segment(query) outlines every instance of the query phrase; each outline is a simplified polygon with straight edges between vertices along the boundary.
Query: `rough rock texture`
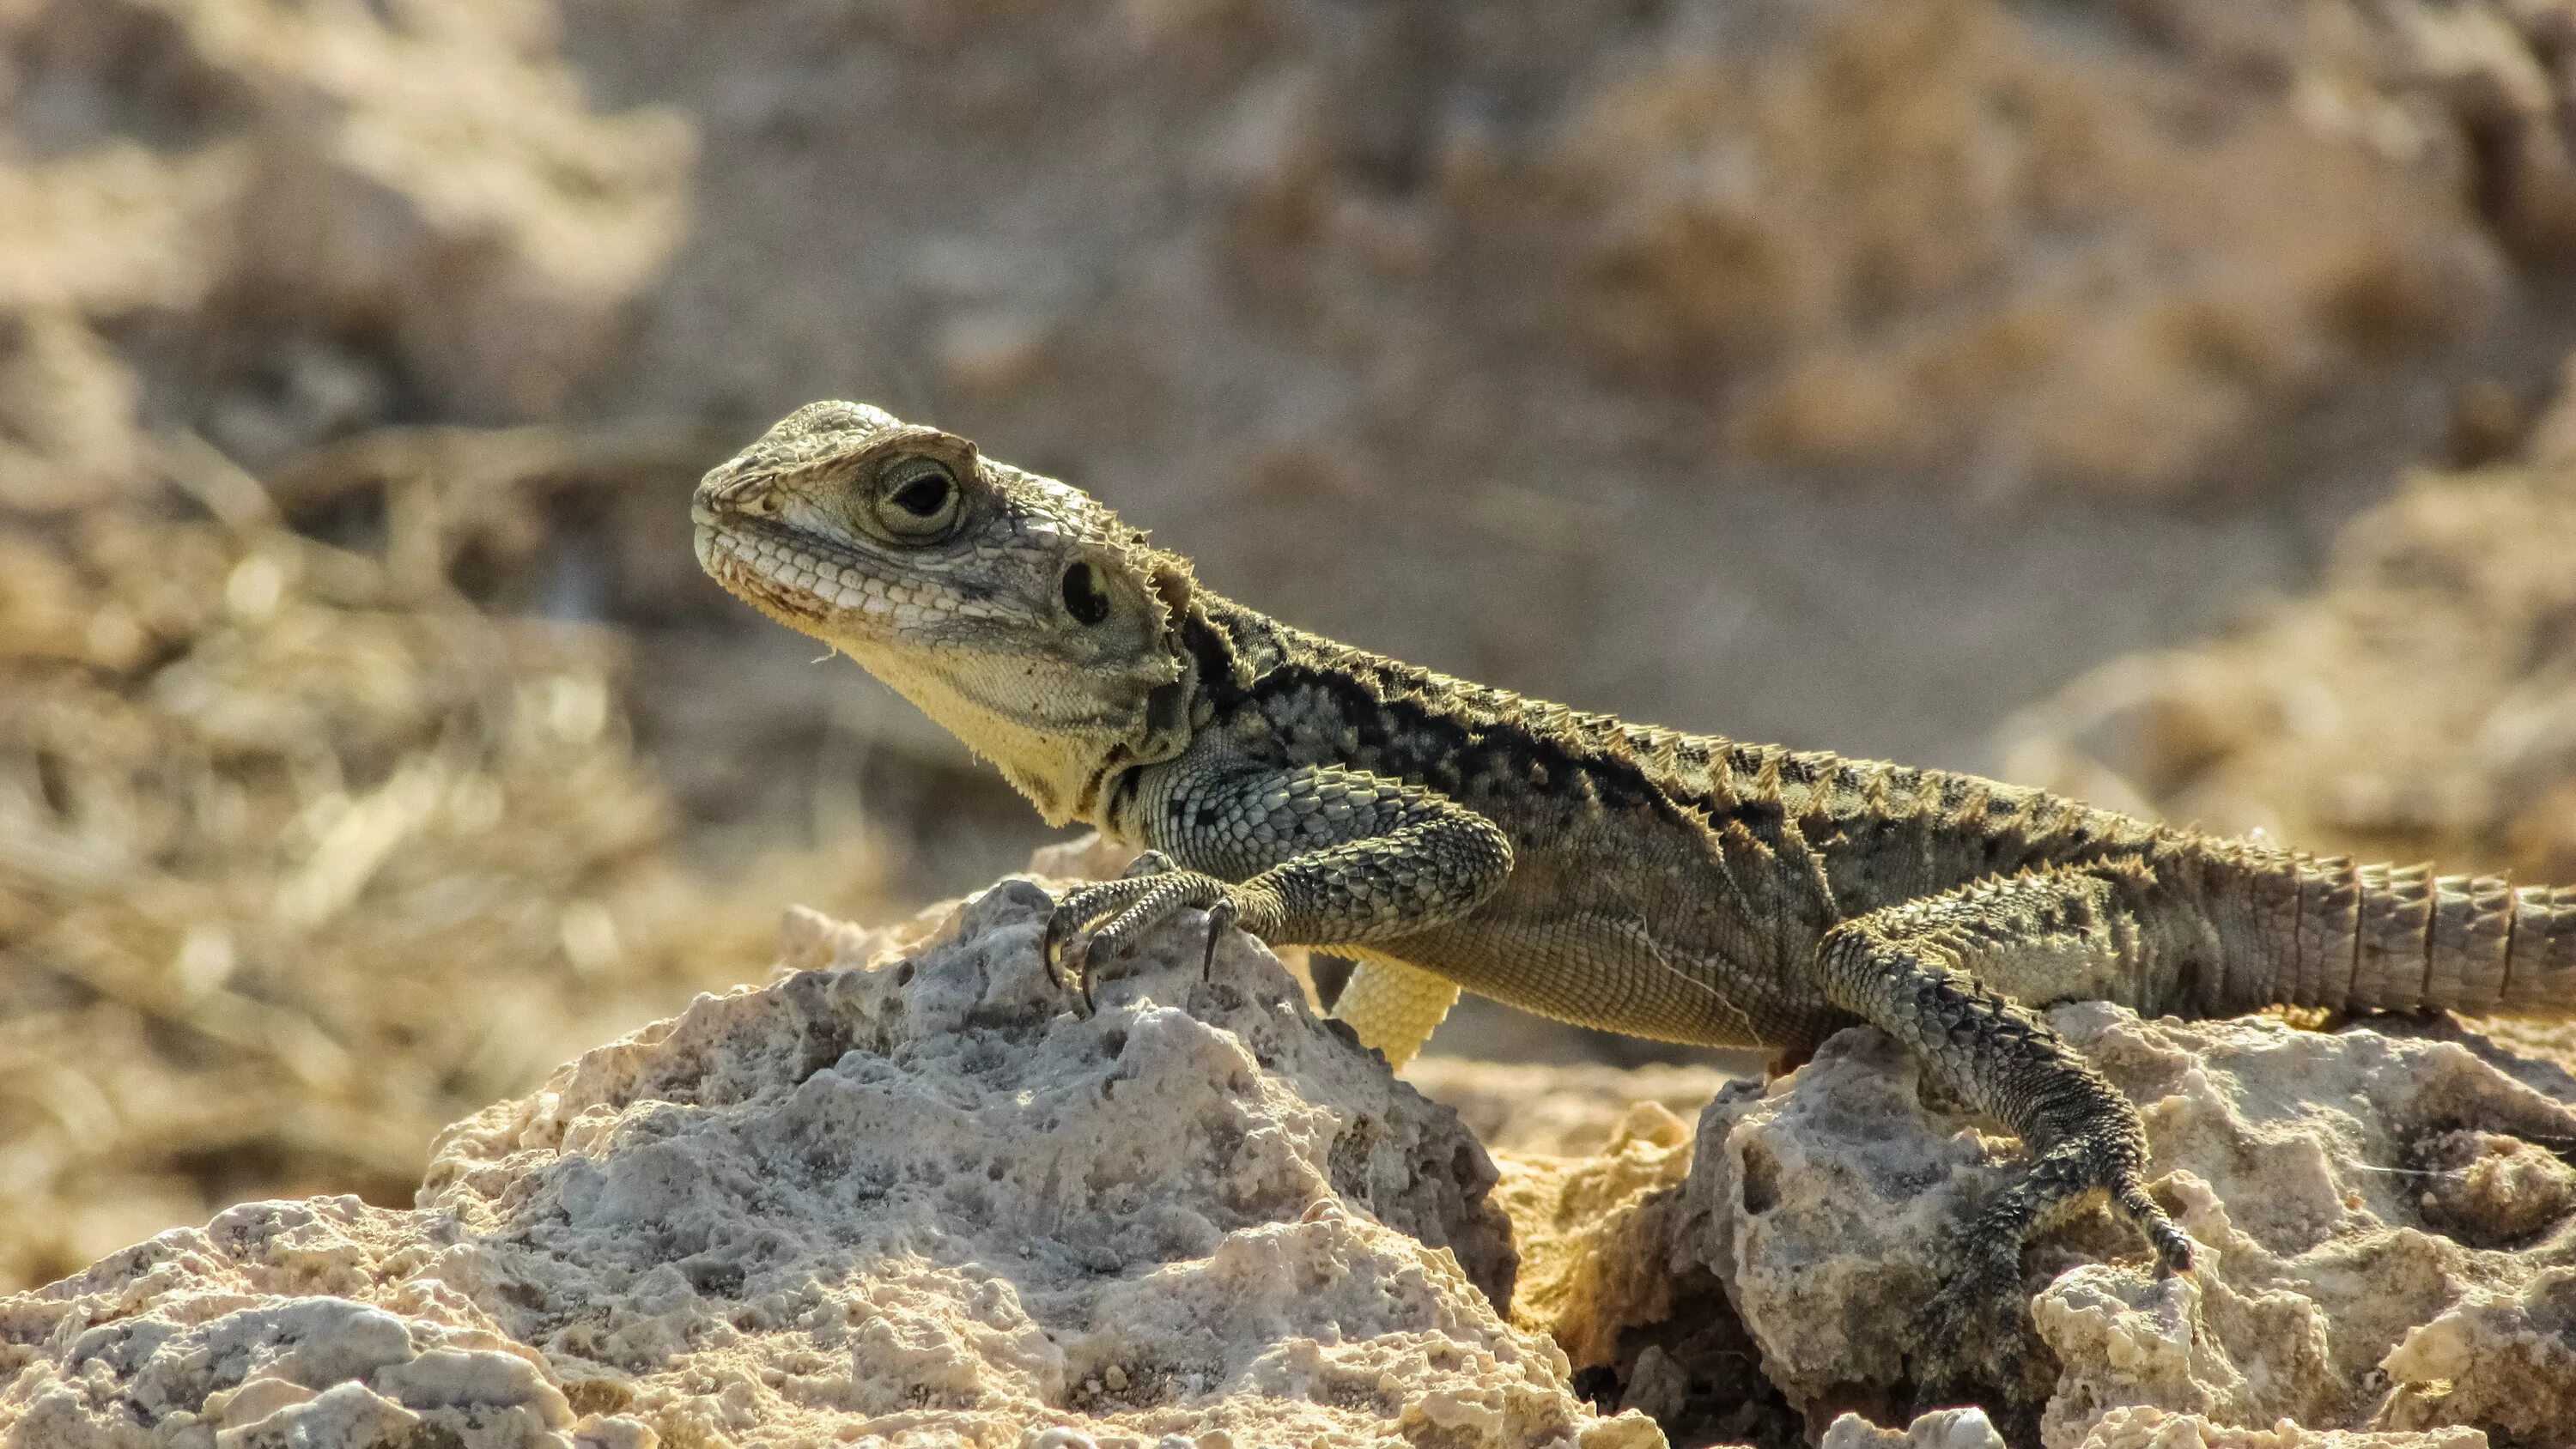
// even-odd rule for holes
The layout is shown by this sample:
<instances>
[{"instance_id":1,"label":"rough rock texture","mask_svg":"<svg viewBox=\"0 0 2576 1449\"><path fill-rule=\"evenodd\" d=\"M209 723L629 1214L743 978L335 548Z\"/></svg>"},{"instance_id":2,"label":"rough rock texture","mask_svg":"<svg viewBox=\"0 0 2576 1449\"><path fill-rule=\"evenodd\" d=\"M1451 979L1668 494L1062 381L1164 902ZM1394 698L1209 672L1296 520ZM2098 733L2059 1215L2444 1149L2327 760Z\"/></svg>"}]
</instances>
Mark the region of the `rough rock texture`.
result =
<instances>
[{"instance_id":1,"label":"rough rock texture","mask_svg":"<svg viewBox=\"0 0 2576 1449\"><path fill-rule=\"evenodd\" d=\"M1202 983L1195 931L1164 932L1078 1021L1046 978L1035 949L1047 898L1026 882L1005 882L957 913L959 936L861 970L892 938L801 919L790 956L833 953L842 969L791 971L770 987L719 997L562 1068L535 1096L495 1106L446 1134L413 1212L339 1200L252 1204L129 1250L45 1290L0 1302L0 1443L18 1449L221 1443L225 1449L738 1446L872 1442L1019 1445L1054 1425L1117 1442L1303 1442L1643 1446L1662 1442L1643 1418L1597 1419L1569 1392L1563 1355L1494 1315L1512 1266L1484 1155L1456 1124L1303 1009L1294 983L1267 953L1233 936Z\"/></svg>"},{"instance_id":2,"label":"rough rock texture","mask_svg":"<svg viewBox=\"0 0 2576 1449\"><path fill-rule=\"evenodd\" d=\"M2081 1449L2487 1449L2488 1439L2475 1429L2454 1428L2421 1432L2314 1431L2287 1423L2261 1428L2222 1427L2197 1416L2171 1414L2156 1408L2140 1406L2115 1410L2103 1418L2083 1440ZM1982 1411L1971 1408L1934 1411L1917 1419L1905 1430L1880 1429L1855 1414L1842 1415L1826 1430L1818 1449L2009 1449L2003 1437Z\"/></svg>"},{"instance_id":3,"label":"rough rock texture","mask_svg":"<svg viewBox=\"0 0 2576 1449\"><path fill-rule=\"evenodd\" d=\"M1557 1157L1526 1153L1498 1155L1498 1203L1511 1218L1521 1251L1518 1284L1511 1306L1515 1324L1551 1334L1578 1367L1615 1363L1620 1332L1632 1325L1659 1322L1673 1314L1673 1280L1654 1248L1671 1239L1671 1219L1693 1153L1689 1126L1651 1101L1633 1108L1600 1153L1590 1157Z\"/></svg>"},{"instance_id":4,"label":"rough rock texture","mask_svg":"<svg viewBox=\"0 0 2576 1449\"><path fill-rule=\"evenodd\" d=\"M2455 1427L2418 1431L2319 1431L2284 1422L2264 1427L2218 1426L2199 1416L2174 1414L2146 1405L2111 1410L2084 1439L2081 1449L2487 1449L2489 1438L2473 1428Z\"/></svg>"},{"instance_id":5,"label":"rough rock texture","mask_svg":"<svg viewBox=\"0 0 2576 1449\"><path fill-rule=\"evenodd\" d=\"M1938 1410L1918 1418L1904 1430L1881 1429L1856 1414L1846 1413L1831 1422L1821 1440L1819 1449L2006 1449L2000 1436L1983 1410L1972 1408Z\"/></svg>"},{"instance_id":6,"label":"rough rock texture","mask_svg":"<svg viewBox=\"0 0 2576 1449\"><path fill-rule=\"evenodd\" d=\"M1422 1056L1406 1066L1404 1080L1457 1111L1491 1151L1499 1179L1491 1198L1509 1216L1520 1265L1510 1316L1515 1326L1554 1338L1576 1371L1575 1386L1596 1402L1649 1415L1681 1444L1747 1441L1774 1449L1805 1442L1804 1426L1778 1393L1759 1377L1756 1354L1715 1278L1705 1272L1672 1272L1670 1249L1693 1152L1691 1128L1677 1112L1696 1114L1730 1078L1710 1068L1660 1065L1623 1071L1601 1066L1553 1066Z\"/></svg>"},{"instance_id":7,"label":"rough rock texture","mask_svg":"<svg viewBox=\"0 0 2576 1449\"><path fill-rule=\"evenodd\" d=\"M2576 1420L2576 1356L2567 1340L2576 1224L2569 1169L2546 1149L2576 1143L2576 1080L2542 1067L2547 1093L2515 1079L2461 1042L2354 1028L2331 1036L2257 1018L2211 1023L2143 1022L2114 1006L2084 1003L2052 1011L2050 1020L2143 1109L2153 1152L2154 1192L2211 1253L2196 1277L2155 1280L2142 1247L2102 1213L2085 1216L2037 1246L2030 1257L2036 1330L2063 1366L2038 1416L2050 1449L2073 1449L2111 1410L2142 1405L2219 1424L2265 1426L2283 1417L2313 1428L2482 1427L2501 1444L2541 1446ZM1876 1032L1837 1035L1808 1066L1768 1088L1729 1088L1705 1112L1676 1250L1677 1267L1716 1272L1761 1351L1765 1373L1798 1404L1889 1404L1906 1378L1906 1326L1931 1291L1946 1237L2001 1181L2012 1151L1922 1095L1912 1060ZM2164 1443L2140 1426L2116 1442Z\"/></svg>"}]
</instances>

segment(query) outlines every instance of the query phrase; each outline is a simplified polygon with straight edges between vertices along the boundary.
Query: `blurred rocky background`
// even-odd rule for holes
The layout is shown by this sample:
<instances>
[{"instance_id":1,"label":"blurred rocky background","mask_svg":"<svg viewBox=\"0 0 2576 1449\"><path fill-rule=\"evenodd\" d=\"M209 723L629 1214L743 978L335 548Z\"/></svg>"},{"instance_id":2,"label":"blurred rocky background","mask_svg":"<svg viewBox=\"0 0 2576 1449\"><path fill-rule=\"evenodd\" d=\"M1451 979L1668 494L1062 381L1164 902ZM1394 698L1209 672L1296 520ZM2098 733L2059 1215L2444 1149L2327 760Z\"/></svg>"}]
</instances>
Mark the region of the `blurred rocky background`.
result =
<instances>
[{"instance_id":1,"label":"blurred rocky background","mask_svg":"<svg viewBox=\"0 0 2576 1449\"><path fill-rule=\"evenodd\" d=\"M339 1190L407 1202L431 1133L607 1036L761 972L783 901L869 918L981 884L1043 837L1018 800L863 675L732 605L695 574L682 502L697 473L801 401L861 396L1097 491L1235 595L1309 627L1492 682L1676 725L1990 771L2299 843L2576 878L2576 413L2551 408L2576 331L2576 5L2534 0L1748 0L1583 6L1336 0L0 0L0 1287L43 1279L240 1198ZM1434 1050L1583 1057L1604 1047L1488 1014L1463 1015Z\"/></svg>"}]
</instances>

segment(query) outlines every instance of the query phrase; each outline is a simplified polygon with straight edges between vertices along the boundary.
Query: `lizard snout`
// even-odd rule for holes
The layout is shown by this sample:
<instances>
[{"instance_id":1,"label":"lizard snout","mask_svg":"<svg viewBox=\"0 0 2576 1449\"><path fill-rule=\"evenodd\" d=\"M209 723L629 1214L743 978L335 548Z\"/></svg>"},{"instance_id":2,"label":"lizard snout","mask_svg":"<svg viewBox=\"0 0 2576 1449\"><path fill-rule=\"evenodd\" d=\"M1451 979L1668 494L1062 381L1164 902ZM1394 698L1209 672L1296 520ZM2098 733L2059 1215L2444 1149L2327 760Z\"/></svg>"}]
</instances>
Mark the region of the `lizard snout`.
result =
<instances>
[{"instance_id":1,"label":"lizard snout","mask_svg":"<svg viewBox=\"0 0 2576 1449\"><path fill-rule=\"evenodd\" d=\"M691 521L701 528L716 528L743 517L767 518L779 514L785 502L772 479L753 472L737 461L716 468L703 477L692 494Z\"/></svg>"}]
</instances>

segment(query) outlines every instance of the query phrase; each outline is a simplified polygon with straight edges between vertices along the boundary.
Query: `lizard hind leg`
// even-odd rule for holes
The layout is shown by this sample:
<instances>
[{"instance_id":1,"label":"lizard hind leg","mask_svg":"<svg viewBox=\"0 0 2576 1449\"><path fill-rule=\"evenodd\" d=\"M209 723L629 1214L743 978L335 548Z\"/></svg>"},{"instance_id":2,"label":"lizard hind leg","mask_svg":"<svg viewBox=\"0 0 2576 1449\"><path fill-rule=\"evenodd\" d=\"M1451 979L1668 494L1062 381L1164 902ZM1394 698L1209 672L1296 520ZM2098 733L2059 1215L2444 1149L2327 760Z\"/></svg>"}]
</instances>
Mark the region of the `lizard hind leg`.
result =
<instances>
[{"instance_id":1,"label":"lizard hind leg","mask_svg":"<svg viewBox=\"0 0 2576 1449\"><path fill-rule=\"evenodd\" d=\"M2144 1234L2165 1271L2189 1271L2195 1245L2145 1192L2140 1176L2149 1157L2142 1120L2130 1102L2023 1002L2124 995L2117 983L2134 969L2138 926L2117 884L2096 873L2059 872L1993 879L1877 911L1836 926L1820 945L1818 964L1826 997L1900 1039L1942 1085L2023 1137L2028 1156L2022 1171L1962 1231L1939 1290L1915 1324L1916 1377L1927 1388L1986 1384L2025 1404L2048 1390L2037 1374L2019 1263L2028 1238L2100 1200Z\"/></svg>"}]
</instances>

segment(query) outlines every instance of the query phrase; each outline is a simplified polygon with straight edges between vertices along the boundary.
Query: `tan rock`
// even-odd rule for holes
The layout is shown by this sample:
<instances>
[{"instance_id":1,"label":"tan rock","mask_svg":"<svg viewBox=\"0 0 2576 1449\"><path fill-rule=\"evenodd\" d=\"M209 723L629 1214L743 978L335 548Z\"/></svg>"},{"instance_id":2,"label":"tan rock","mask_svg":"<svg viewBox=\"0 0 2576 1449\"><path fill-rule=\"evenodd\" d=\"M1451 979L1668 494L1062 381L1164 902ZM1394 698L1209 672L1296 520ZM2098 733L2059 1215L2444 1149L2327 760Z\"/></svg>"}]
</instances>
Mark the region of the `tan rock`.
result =
<instances>
[{"instance_id":1,"label":"tan rock","mask_svg":"<svg viewBox=\"0 0 2576 1449\"><path fill-rule=\"evenodd\" d=\"M2217 1425L2196 1415L2176 1414L2147 1405L2112 1410L2089 1432L2080 1449L2487 1449L2488 1436L2474 1429L2458 1427L2426 1431L2388 1431L2312 1430L2284 1421L2268 1427L2236 1427Z\"/></svg>"},{"instance_id":2,"label":"tan rock","mask_svg":"<svg viewBox=\"0 0 2576 1449\"><path fill-rule=\"evenodd\" d=\"M1939 1410L1920 1416L1903 1430L1877 1428L1855 1413L1839 1415L1827 1428L1818 1449L2006 1449L2003 1438L1982 1410L1973 1407Z\"/></svg>"},{"instance_id":3,"label":"tan rock","mask_svg":"<svg viewBox=\"0 0 2576 1449\"><path fill-rule=\"evenodd\" d=\"M2142 1107L2152 1147L2153 1189L2208 1251L2208 1265L2191 1278L2155 1279L2142 1244L2097 1212L2038 1242L2030 1256L2035 1327L2062 1366L2039 1420L2046 1444L2073 1449L2115 1408L2142 1405L2220 1425L2295 1423L2315 1430L2464 1425L2528 1434L2528 1424L2564 1424L2576 1369L2562 1339L2569 1290L2561 1261L2576 1215L2565 1202L2544 1222L2518 1200L2484 1191L2427 1191L2456 1156L2464 1125L2511 1146L2479 1153L2508 1162L2530 1145L2576 1141L2576 1091L2556 1099L2519 1082L2459 1043L2354 1029L2328 1036L2268 1020L2147 1022L2098 1002L2055 1009L2050 1021ZM1767 1089L1730 1088L1704 1114L1675 1260L1723 1278L1772 1379L1798 1404L1906 1381L1911 1318L1932 1290L1948 1238L2000 1181L2016 1148L1922 1097L1913 1060L1877 1033L1853 1030L1830 1040L1810 1065Z\"/></svg>"},{"instance_id":4,"label":"tan rock","mask_svg":"<svg viewBox=\"0 0 2576 1449\"><path fill-rule=\"evenodd\" d=\"M2382 1364L2396 1386L2382 1416L2390 1424L2412 1426L2466 1423L2495 1426L2522 1443L2543 1443L2576 1431L2576 1269L2561 1265L2544 1270L2505 1294L2471 1294L2407 1335Z\"/></svg>"},{"instance_id":5,"label":"tan rock","mask_svg":"<svg viewBox=\"0 0 2576 1449\"><path fill-rule=\"evenodd\" d=\"M1578 1368L1613 1363L1624 1329L1665 1320L1674 1310L1673 1279L1656 1248L1669 1241L1692 1151L1689 1126L1650 1100L1634 1105L1601 1154L1585 1158L1499 1153L1496 1199L1511 1219L1521 1259L1511 1318L1517 1326L1551 1335Z\"/></svg>"},{"instance_id":6,"label":"tan rock","mask_svg":"<svg viewBox=\"0 0 2576 1449\"><path fill-rule=\"evenodd\" d=\"M467 1449L807 1444L879 1437L901 1443L1421 1443L1647 1449L1663 1438L1643 1417L1598 1418L1569 1392L1564 1354L1495 1315L1513 1265L1482 1153L1455 1122L1305 1011L1293 981L1264 950L1231 936L1204 983L1194 925L1159 934L1078 1020L1036 959L1047 898L1025 882L1004 882L957 913L958 935L876 965L793 972L770 986L719 997L562 1068L536 1095L487 1109L443 1137L417 1209L403 1213L338 1199L252 1204L120 1254L48 1289L0 1302L0 1442L17 1449L193 1443L212 1432L250 1448L455 1442ZM873 939L801 919L791 939L865 950Z\"/></svg>"}]
</instances>

